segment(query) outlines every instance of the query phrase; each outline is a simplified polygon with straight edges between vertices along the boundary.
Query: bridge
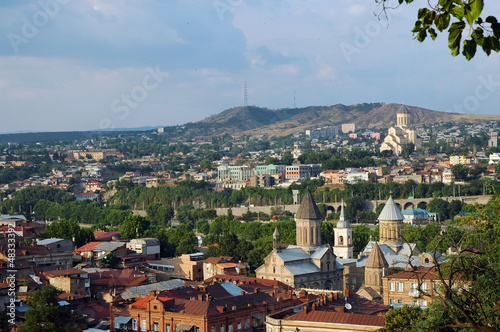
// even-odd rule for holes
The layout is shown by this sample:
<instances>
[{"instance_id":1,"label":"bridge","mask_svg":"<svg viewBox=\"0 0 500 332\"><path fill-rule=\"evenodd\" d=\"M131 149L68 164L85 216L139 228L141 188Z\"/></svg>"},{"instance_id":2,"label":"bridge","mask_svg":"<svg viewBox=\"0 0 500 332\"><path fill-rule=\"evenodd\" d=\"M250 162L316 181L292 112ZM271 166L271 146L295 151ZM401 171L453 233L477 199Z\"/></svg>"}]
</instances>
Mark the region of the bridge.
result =
<instances>
[{"instance_id":1,"label":"bridge","mask_svg":"<svg viewBox=\"0 0 500 332\"><path fill-rule=\"evenodd\" d=\"M243 214L249 212L262 212L267 214L271 214L271 209L275 209L279 208L294 213L298 211L299 204L294 205L285 205L263 206L237 207L233 207L231 208L233 215L241 216ZM401 210L420 207L425 209L433 197L428 198L398 199L394 199L395 202ZM462 202L462 204L480 204L480 205L488 203L492 196L493 195L480 195L474 196L439 197L444 200L450 202L454 200L458 200ZM365 201L363 208L365 210L369 210L376 212L377 207L382 204L385 204L386 200L374 200L370 201ZM329 211L334 212L340 212L341 202L337 202L333 203L324 203ZM226 215L228 208L216 208L217 215Z\"/></svg>"}]
</instances>

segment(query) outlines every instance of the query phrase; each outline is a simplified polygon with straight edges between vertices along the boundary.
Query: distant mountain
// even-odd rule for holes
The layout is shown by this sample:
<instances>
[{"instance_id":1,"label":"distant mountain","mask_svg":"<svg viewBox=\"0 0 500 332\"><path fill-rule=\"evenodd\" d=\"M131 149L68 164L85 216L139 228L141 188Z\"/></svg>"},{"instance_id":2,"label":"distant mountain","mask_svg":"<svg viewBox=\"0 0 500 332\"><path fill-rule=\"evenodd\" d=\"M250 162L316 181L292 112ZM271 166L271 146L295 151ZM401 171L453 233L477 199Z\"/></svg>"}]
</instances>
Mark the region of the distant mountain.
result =
<instances>
[{"instance_id":1,"label":"distant mountain","mask_svg":"<svg viewBox=\"0 0 500 332\"><path fill-rule=\"evenodd\" d=\"M355 123L359 128L380 129L386 129L394 125L396 121L396 113L402 108L401 104L366 103L347 106L340 104L329 106L313 106L301 108L292 108L273 110L254 106L238 107L232 108L195 123L198 133L204 136L210 136L228 133L232 134L239 133L260 133L272 136L283 136L325 126L338 126L344 123ZM443 122L472 122L500 120L500 115L484 115L441 112L405 105L410 114L411 123L415 125L422 125Z\"/></svg>"}]
</instances>

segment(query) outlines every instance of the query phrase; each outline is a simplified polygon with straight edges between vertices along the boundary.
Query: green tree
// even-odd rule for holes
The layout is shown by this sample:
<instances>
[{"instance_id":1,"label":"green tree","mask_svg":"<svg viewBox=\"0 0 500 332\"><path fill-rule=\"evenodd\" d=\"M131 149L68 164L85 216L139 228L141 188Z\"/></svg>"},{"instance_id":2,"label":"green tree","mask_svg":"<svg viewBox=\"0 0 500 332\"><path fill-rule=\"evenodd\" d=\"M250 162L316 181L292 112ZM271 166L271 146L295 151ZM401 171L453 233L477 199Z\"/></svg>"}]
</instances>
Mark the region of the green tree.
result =
<instances>
[{"instance_id":1,"label":"green tree","mask_svg":"<svg viewBox=\"0 0 500 332\"><path fill-rule=\"evenodd\" d=\"M144 217L137 215L130 215L126 217L123 223L119 229L120 234L124 239L128 240L143 237L144 233L148 228L150 224L148 219Z\"/></svg>"},{"instance_id":2,"label":"green tree","mask_svg":"<svg viewBox=\"0 0 500 332\"><path fill-rule=\"evenodd\" d=\"M457 164L453 166L452 165L451 171L454 176L456 180L465 180L467 177L470 169L466 166L461 164Z\"/></svg>"},{"instance_id":3,"label":"green tree","mask_svg":"<svg viewBox=\"0 0 500 332\"><path fill-rule=\"evenodd\" d=\"M0 332L10 332L11 330L11 325L9 322L10 317L9 317L5 311L0 311Z\"/></svg>"},{"instance_id":4,"label":"green tree","mask_svg":"<svg viewBox=\"0 0 500 332\"><path fill-rule=\"evenodd\" d=\"M500 52L500 25L495 16L483 16L484 0L440 0L433 4L418 10L417 20L412 31L415 37L418 41L423 42L429 35L434 41L438 34L443 32L448 28L448 47L450 48L452 56L456 56L461 53L468 61L475 56L478 45L483 50L485 54L490 55L491 51ZM382 14L386 14L386 9L398 4L404 3L409 4L414 0L380 0L376 0L377 3L382 3Z\"/></svg>"},{"instance_id":5,"label":"green tree","mask_svg":"<svg viewBox=\"0 0 500 332\"><path fill-rule=\"evenodd\" d=\"M92 230L89 228L80 227L78 223L73 220L63 219L61 220L52 222L51 224L47 226L45 230L41 235L41 239L52 238L58 238L70 240L74 241L76 246L78 247L95 240Z\"/></svg>"},{"instance_id":6,"label":"green tree","mask_svg":"<svg viewBox=\"0 0 500 332\"><path fill-rule=\"evenodd\" d=\"M422 310L419 306L411 306L405 305L400 308L392 308L386 313L385 318L385 326L383 329L377 330L383 332L410 332L414 331L419 330L418 326L419 322L423 320L426 316L427 312Z\"/></svg>"},{"instance_id":7,"label":"green tree","mask_svg":"<svg viewBox=\"0 0 500 332\"><path fill-rule=\"evenodd\" d=\"M57 297L61 292L54 287L49 285L45 285L40 289L27 296L27 304L33 308L26 312L26 318L25 323L17 329L20 332L43 332L47 331L60 332L67 332L80 330L78 324L83 322L82 317L72 313L70 309L66 306L59 306Z\"/></svg>"}]
</instances>

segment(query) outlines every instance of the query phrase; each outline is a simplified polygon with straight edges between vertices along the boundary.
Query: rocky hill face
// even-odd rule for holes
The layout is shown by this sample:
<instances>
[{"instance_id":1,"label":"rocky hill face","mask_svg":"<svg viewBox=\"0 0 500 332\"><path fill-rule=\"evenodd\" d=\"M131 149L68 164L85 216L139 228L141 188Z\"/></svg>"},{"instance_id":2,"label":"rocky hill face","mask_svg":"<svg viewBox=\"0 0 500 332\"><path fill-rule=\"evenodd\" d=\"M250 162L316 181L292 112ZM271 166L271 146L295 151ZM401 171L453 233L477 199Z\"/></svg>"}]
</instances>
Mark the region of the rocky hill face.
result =
<instances>
[{"instance_id":1,"label":"rocky hill face","mask_svg":"<svg viewBox=\"0 0 500 332\"><path fill-rule=\"evenodd\" d=\"M206 136L221 135L226 133L233 134L259 133L274 136L283 136L325 126L339 126L344 123L355 123L359 128L378 129L386 129L394 125L396 121L396 114L403 106L399 104L366 103L347 106L339 104L331 106L312 106L301 108L294 108L274 110L252 106L238 107L232 108L195 123L199 134ZM478 115L442 112L430 110L412 106L406 106L410 114L411 123L415 125L422 125L443 122L471 122L500 120L500 115Z\"/></svg>"}]
</instances>

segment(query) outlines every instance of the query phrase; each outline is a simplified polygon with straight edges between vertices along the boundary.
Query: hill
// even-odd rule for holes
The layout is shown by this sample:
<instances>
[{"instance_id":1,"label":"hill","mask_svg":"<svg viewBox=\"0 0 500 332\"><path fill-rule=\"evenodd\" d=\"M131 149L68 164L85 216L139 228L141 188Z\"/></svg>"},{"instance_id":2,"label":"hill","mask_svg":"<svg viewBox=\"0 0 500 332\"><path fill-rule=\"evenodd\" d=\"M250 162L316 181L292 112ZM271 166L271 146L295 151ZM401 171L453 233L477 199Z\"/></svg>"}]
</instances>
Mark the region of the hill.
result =
<instances>
[{"instance_id":1,"label":"hill","mask_svg":"<svg viewBox=\"0 0 500 332\"><path fill-rule=\"evenodd\" d=\"M284 136L320 127L333 126L338 126L344 123L355 123L359 128L378 129L386 129L394 125L396 121L396 113L402 108L401 104L366 103L347 106L340 104L329 106L312 106L301 108L290 108L274 110L253 106L237 107L229 109L195 123L198 133L204 136L222 135L226 133L237 134L259 133L271 136ZM466 122L470 123L482 121L500 120L500 115L485 115L454 113L435 111L413 106L406 106L409 111L412 125L423 125L442 122Z\"/></svg>"}]
</instances>

